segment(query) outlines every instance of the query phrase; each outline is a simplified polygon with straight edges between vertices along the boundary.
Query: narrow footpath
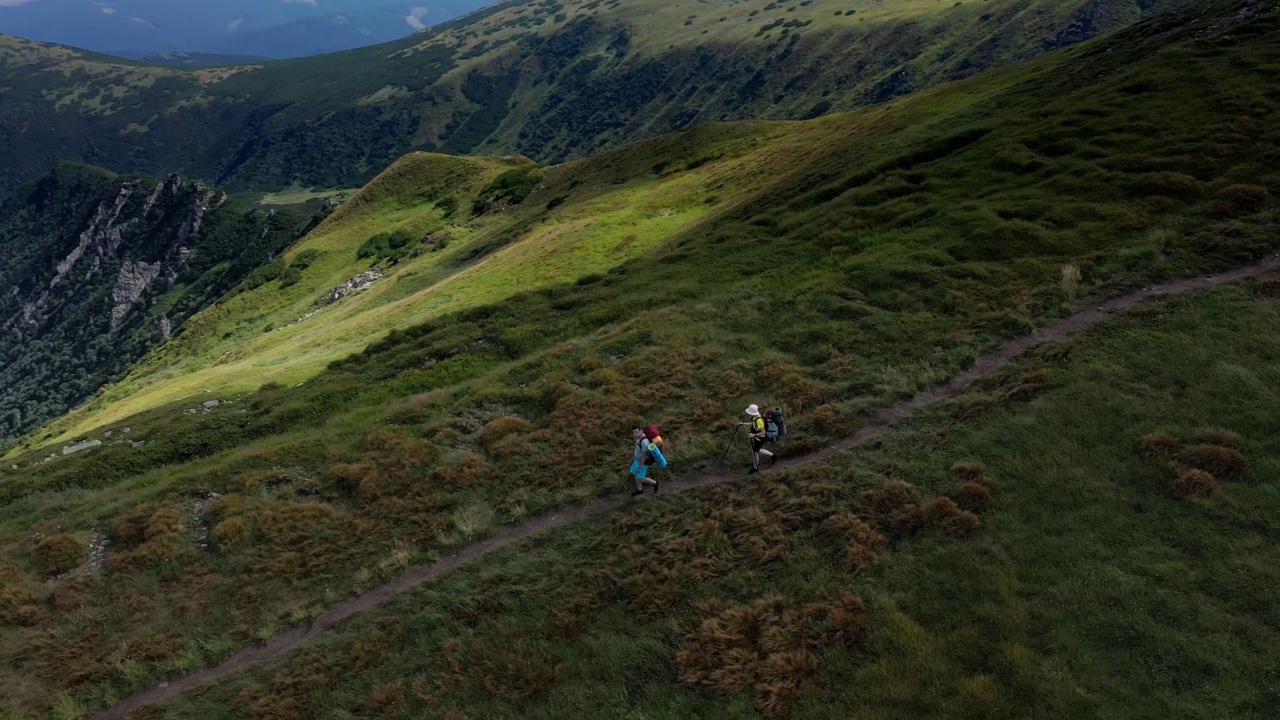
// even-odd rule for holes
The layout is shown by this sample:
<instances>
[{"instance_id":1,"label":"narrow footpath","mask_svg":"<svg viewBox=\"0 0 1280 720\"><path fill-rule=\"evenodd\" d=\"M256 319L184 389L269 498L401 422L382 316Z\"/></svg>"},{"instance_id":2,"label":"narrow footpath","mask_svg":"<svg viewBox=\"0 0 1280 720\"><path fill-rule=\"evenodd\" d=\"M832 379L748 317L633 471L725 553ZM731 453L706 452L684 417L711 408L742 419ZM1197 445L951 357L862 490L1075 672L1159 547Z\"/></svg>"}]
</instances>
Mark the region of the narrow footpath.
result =
<instances>
[{"instance_id":1,"label":"narrow footpath","mask_svg":"<svg viewBox=\"0 0 1280 720\"><path fill-rule=\"evenodd\" d=\"M209 684L287 653L358 613L378 607L395 596L451 570L473 563L493 552L541 533L613 511L633 501L629 494L620 494L542 516L509 528L431 564L418 567L373 590L337 604L311 624L283 632L265 644L242 650L218 665L135 694L92 716L93 720L117 720L145 706L167 701L189 690ZM942 400L958 396L977 381L1038 346L1084 332L1103 322L1111 315L1151 299L1194 292L1258 276L1280 268L1280 256L1273 255L1261 261L1223 273L1168 282L1118 296L1027 335L1012 340L980 358L969 368L945 384L922 392L908 400L875 413L869 423L846 438L826 448L801 456L776 462L772 472L816 462L857 447L883 435L890 428ZM745 479L744 473L724 475L706 474L688 475L663 483L662 495Z\"/></svg>"}]
</instances>

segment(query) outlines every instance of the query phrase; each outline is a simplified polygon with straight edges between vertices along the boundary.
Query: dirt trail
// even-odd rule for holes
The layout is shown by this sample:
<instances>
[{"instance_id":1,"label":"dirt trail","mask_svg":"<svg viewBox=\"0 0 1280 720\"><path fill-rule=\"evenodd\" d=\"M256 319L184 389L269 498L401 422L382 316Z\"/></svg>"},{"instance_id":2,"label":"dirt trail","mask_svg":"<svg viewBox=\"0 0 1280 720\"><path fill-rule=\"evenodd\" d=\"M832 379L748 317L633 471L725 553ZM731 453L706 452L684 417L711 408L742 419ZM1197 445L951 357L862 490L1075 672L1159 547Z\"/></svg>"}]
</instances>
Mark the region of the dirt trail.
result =
<instances>
[{"instance_id":1,"label":"dirt trail","mask_svg":"<svg viewBox=\"0 0 1280 720\"><path fill-rule=\"evenodd\" d=\"M293 650L310 639L327 632L347 618L380 605L400 593L448 571L475 562L485 555L541 533L617 509L633 500L626 493L552 513L509 528L434 563L410 571L369 592L338 603L312 624L284 632L265 644L243 650L218 665L136 694L92 716L94 720L120 719L145 706L166 701L190 689L204 686ZM848 437L828 447L796 458L778 461L772 471L809 464L859 446L884 434L889 428L941 400L957 396L976 381L1037 346L1071 336L1094 327L1114 313L1153 298L1183 294L1262 275L1280 267L1280 254L1258 262L1216 275L1172 281L1112 298L1028 335L1016 338L978 359L973 366L943 385L923 392L892 407L876 412L869 423ZM685 476L662 484L663 494L740 480L746 476L737 473L729 475L701 474Z\"/></svg>"}]
</instances>

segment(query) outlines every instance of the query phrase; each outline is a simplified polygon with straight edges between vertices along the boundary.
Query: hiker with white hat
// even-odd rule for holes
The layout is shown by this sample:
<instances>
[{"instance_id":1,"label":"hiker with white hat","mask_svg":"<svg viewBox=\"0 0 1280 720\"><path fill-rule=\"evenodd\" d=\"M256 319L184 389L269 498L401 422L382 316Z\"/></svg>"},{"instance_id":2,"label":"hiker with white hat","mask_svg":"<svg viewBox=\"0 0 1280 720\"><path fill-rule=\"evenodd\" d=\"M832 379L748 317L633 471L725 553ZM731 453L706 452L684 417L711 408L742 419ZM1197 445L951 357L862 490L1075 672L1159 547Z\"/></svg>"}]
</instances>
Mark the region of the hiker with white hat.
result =
<instances>
[{"instance_id":1,"label":"hiker with white hat","mask_svg":"<svg viewBox=\"0 0 1280 720\"><path fill-rule=\"evenodd\" d=\"M777 458L774 453L763 448L769 440L765 420L756 404L751 404L746 408L745 413L749 418L743 424L748 425L752 449L753 468L748 472L750 474L759 472L761 455L769 457L771 467Z\"/></svg>"}]
</instances>

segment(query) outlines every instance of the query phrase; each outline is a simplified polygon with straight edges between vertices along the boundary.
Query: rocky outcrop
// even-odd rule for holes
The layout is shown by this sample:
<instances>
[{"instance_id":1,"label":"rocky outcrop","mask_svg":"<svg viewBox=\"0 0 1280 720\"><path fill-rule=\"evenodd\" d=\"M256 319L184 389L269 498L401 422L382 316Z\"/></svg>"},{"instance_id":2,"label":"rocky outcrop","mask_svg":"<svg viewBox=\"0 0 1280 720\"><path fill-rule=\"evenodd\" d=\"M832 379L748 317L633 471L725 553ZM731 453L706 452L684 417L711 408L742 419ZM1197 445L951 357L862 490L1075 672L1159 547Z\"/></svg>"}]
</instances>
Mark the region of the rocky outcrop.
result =
<instances>
[{"instance_id":1,"label":"rocky outcrop","mask_svg":"<svg viewBox=\"0 0 1280 720\"><path fill-rule=\"evenodd\" d=\"M160 276L162 267L160 263L149 264L144 262L127 261L122 264L112 296L114 303L111 316L111 330L115 331L137 302L149 285Z\"/></svg>"},{"instance_id":2,"label":"rocky outcrop","mask_svg":"<svg viewBox=\"0 0 1280 720\"><path fill-rule=\"evenodd\" d=\"M324 305L332 304L352 294L365 289L379 280L383 279L384 275L381 271L374 269L356 276L343 285L334 288L326 295Z\"/></svg>"},{"instance_id":3,"label":"rocky outcrop","mask_svg":"<svg viewBox=\"0 0 1280 720\"><path fill-rule=\"evenodd\" d=\"M240 282L268 258L288 247L304 220L289 213L277 214L239 207L222 192L172 176L162 181L145 178L122 178L89 166L61 165L42 179L23 188L0 207L0 296L0 443L91 397L101 386L119 376L148 349L179 331L187 319Z\"/></svg>"}]
</instances>

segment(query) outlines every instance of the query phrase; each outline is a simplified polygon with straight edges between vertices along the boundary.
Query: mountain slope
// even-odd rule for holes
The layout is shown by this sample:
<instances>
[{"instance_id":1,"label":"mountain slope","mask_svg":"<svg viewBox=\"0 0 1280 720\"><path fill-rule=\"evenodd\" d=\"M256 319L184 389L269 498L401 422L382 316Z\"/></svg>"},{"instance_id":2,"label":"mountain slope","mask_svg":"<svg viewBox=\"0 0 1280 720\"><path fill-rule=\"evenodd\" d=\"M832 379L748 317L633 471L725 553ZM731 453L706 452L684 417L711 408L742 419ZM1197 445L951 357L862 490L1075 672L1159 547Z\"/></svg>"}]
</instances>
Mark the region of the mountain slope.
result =
<instances>
[{"instance_id":1,"label":"mountain slope","mask_svg":"<svg viewBox=\"0 0 1280 720\"><path fill-rule=\"evenodd\" d=\"M26 431L85 401L106 383L116 379L150 349L182 329L183 323L295 240L302 223L290 214L251 212L228 201L224 193L173 176L163 181L139 177L116 177L109 172L85 166L63 165L14 194L0 208L0 255L7 259L0 273L0 339L0 443L7 444Z\"/></svg>"},{"instance_id":2,"label":"mountain slope","mask_svg":"<svg viewBox=\"0 0 1280 720\"><path fill-rule=\"evenodd\" d=\"M418 3L378 3L373 6L363 0L308 0L303 2L247 0L193 0L181 3L158 0L113 0L104 3L87 0L31 0L23 2L0 3L0 33L111 54L128 53L143 55L177 52L258 55L281 58L331 52L399 39L427 25L442 22L484 5L483 0L446 0Z\"/></svg>"},{"instance_id":3,"label":"mountain slope","mask_svg":"<svg viewBox=\"0 0 1280 720\"><path fill-rule=\"evenodd\" d=\"M345 187L365 181L410 150L497 154L518 152L547 163L707 121L752 118L799 118L873 103L1084 39L1177 4L1177 0L1001 0L953 5L912 0L816 2L752 0L710 8L698 0L638 0L624 3L589 0L509 0L397 43L336 55L212 73L141 68L18 40L0 40L0 79L13 88L0 118L0 189L27 179L60 159L78 159L124 170L159 173L179 171L236 189L278 189L289 185Z\"/></svg>"},{"instance_id":4,"label":"mountain slope","mask_svg":"<svg viewBox=\"0 0 1280 720\"><path fill-rule=\"evenodd\" d=\"M190 337L243 336L229 347L168 346L177 373L139 389L179 382L213 352L273 353L254 313L293 319L336 277L380 257L389 277L292 328L337 342L375 338L368 350L332 363L304 382L256 384L258 377L227 377L225 387L100 426L86 407L80 440L130 430L142 447L111 446L47 463L45 447L10 455L0 472L1 640L7 713L76 715L269 638L405 571L529 518L628 489L629 428L654 421L668 434L678 474L715 466L746 403L786 403L791 420L785 455L824 447L877 411L953 377L987 349L1133 286L1251 262L1276 250L1280 8L1209 3L1041 59L860 111L806 122L714 124L541 170L521 161L411 156L333 215L298 247L325 252L289 287L243 289ZM1247 437L1211 436L1244 449L1259 481L1273 473L1274 281L1250 290L1261 309L1206 304L1206 318L1221 326L1199 345L1177 324L1160 340L1163 308L1143 309L1126 329L1144 343L1138 360L1108 361L1106 345L1083 392L1002 425L987 421L1057 388L1057 371L1081 346L1051 345L1026 368L996 375L902 442L894 438L856 458L833 457L806 476L648 504L462 575L351 630L360 636L290 658L285 671L201 699L183 698L173 714L370 714L567 715L566 708L634 706L686 715L743 714L798 702L886 704L905 717L953 712L1014 717L1173 708L1187 684L1186 648L1196 647L1197 707L1263 708L1273 633L1269 610L1271 488L1237 484L1199 525L1196 502L1167 506L1167 464L1139 456L1141 432L1177 433L1160 453L1221 423ZM978 525L932 495L957 490L946 467L973 459L991 465L1007 494ZM862 649L816 653L804 643L830 619ZM714 627L750 621L757 600L770 644L745 645ZM1261 582L1214 564L1195 577L1190 566L1234 554ZM1218 631L1217 618L1256 626L1257 646ZM739 650L758 656L714 684L708 674ZM1121 403L1116 390L1145 393L1161 377L1159 404ZM522 292L508 277L529 266L546 285ZM1215 457L1236 476L1243 467L1229 452L1197 450L1188 459ZM1113 612L1141 603L1143 622L1117 627ZM940 518L958 534L986 531L971 545L942 538ZM1240 676L1201 662L1234 654ZM842 591L872 598L865 622ZM891 480L906 478L929 492L916 501ZM414 326L397 301L408 299L429 321ZM1063 610L1071 596L1088 599L1077 617ZM955 439L972 428L990 434L962 445ZM402 245L376 235L413 229ZM381 337L387 317L409 325ZM899 570L875 575L878 556ZM633 233L642 221L674 226ZM885 499L878 521L865 505ZM741 442L730 456L745 471ZM1178 627L1158 629L1175 609Z\"/></svg>"}]
</instances>

